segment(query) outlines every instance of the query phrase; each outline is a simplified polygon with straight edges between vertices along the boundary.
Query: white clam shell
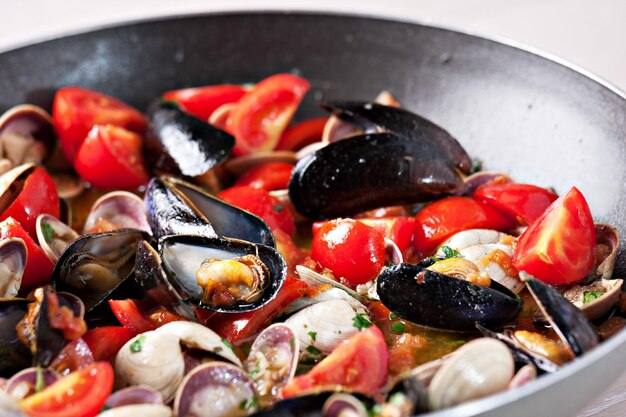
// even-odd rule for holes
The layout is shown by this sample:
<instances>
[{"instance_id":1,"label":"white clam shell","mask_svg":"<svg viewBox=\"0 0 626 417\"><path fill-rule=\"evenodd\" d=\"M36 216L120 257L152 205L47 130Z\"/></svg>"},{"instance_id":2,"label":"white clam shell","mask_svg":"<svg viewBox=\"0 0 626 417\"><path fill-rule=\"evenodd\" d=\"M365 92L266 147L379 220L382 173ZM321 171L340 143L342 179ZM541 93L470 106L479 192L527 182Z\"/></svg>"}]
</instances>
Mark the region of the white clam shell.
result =
<instances>
[{"instance_id":1,"label":"white clam shell","mask_svg":"<svg viewBox=\"0 0 626 417\"><path fill-rule=\"evenodd\" d=\"M172 417L173 413L171 408L165 405L153 404L134 404L120 407L116 407L103 412L98 415L98 417L137 417L141 416L160 417Z\"/></svg>"},{"instance_id":2,"label":"white clam shell","mask_svg":"<svg viewBox=\"0 0 626 417\"><path fill-rule=\"evenodd\" d=\"M481 338L470 342L458 349L449 360L445 361L441 368L435 375L428 389L430 406L435 410L445 408L471 400L481 398L506 389L514 375L515 369L514 360L508 348L501 342L494 339Z\"/></svg>"},{"instance_id":3,"label":"white clam shell","mask_svg":"<svg viewBox=\"0 0 626 417\"><path fill-rule=\"evenodd\" d=\"M512 245L508 245L496 243L484 244L470 246L459 251L465 259L470 261L476 265L480 271L488 274L490 278L505 286L513 292L517 294L523 290L525 285L517 275L509 275L500 264L492 260L494 251L500 251L506 254L509 258L513 256L513 249Z\"/></svg>"},{"instance_id":4,"label":"white clam shell","mask_svg":"<svg viewBox=\"0 0 626 417\"><path fill-rule=\"evenodd\" d=\"M26 267L28 251L26 246L23 240L19 238L9 238L0 241L0 298L11 298L16 296L21 286L23 274Z\"/></svg>"},{"instance_id":5,"label":"white clam shell","mask_svg":"<svg viewBox=\"0 0 626 417\"><path fill-rule=\"evenodd\" d=\"M508 236L507 234L494 230L488 229L469 229L456 233L445 241L441 246L447 246L457 251L460 251L471 246L499 243L504 238ZM444 254L440 246L435 256L443 256Z\"/></svg>"},{"instance_id":6,"label":"white clam shell","mask_svg":"<svg viewBox=\"0 0 626 417\"><path fill-rule=\"evenodd\" d=\"M59 220L50 214L40 214L36 220L36 230L38 242L40 246L52 262L56 263L63 252L73 241L79 237L79 234L69 226ZM49 227L53 232L51 241L46 240L48 236L44 230L45 227Z\"/></svg>"}]
</instances>

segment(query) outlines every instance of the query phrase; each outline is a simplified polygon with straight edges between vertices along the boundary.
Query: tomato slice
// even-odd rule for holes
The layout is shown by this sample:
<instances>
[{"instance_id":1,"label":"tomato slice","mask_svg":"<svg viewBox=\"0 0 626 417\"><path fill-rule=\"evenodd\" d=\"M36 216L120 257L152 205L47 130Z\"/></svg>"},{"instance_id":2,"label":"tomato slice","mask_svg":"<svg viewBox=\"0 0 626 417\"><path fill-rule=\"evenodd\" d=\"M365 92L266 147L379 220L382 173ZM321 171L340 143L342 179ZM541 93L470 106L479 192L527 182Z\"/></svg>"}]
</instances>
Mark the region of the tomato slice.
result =
<instances>
[{"instance_id":1,"label":"tomato slice","mask_svg":"<svg viewBox=\"0 0 626 417\"><path fill-rule=\"evenodd\" d=\"M557 194L550 190L529 184L506 183L504 184L488 184L480 187L474 192L473 197L491 205L511 218L516 221L518 225L528 225L538 218L547 208L552 202L558 198Z\"/></svg>"},{"instance_id":2,"label":"tomato slice","mask_svg":"<svg viewBox=\"0 0 626 417\"><path fill-rule=\"evenodd\" d=\"M137 110L115 98L95 91L76 86L70 86L59 89L54 98L52 115L54 124L65 156L69 161L73 162L80 147L92 127L97 124L110 124L122 127L142 135L146 125L145 117Z\"/></svg>"},{"instance_id":3,"label":"tomato slice","mask_svg":"<svg viewBox=\"0 0 626 417\"><path fill-rule=\"evenodd\" d=\"M234 186L219 193L217 196L230 204L252 213L264 220L271 230L280 229L291 236L295 231L295 223L292 214L274 197L264 190L250 187L251 186Z\"/></svg>"},{"instance_id":4,"label":"tomato slice","mask_svg":"<svg viewBox=\"0 0 626 417\"><path fill-rule=\"evenodd\" d=\"M33 239L37 239L36 228L36 219L41 214L46 213L58 218L60 217L60 202L56 188L52 179L46 171L40 167L36 167L27 177L22 186L21 190L17 196L0 216L0 221L4 220L10 217L14 218L28 233Z\"/></svg>"},{"instance_id":5,"label":"tomato slice","mask_svg":"<svg viewBox=\"0 0 626 417\"><path fill-rule=\"evenodd\" d=\"M278 144L275 150L288 150L293 151L298 150L312 143L321 141L324 128L329 118L315 118L300 122L292 126L288 127L282 135Z\"/></svg>"},{"instance_id":6,"label":"tomato slice","mask_svg":"<svg viewBox=\"0 0 626 417\"><path fill-rule=\"evenodd\" d=\"M135 133L125 129L111 125L96 125L89 133L79 150L75 162L75 169L82 178L96 187L107 189L126 189L131 190L147 183L149 179L144 163L142 151L142 137Z\"/></svg>"},{"instance_id":7,"label":"tomato slice","mask_svg":"<svg viewBox=\"0 0 626 417\"><path fill-rule=\"evenodd\" d=\"M38 245L33 240L30 236L15 219L10 217L0 223L0 239L13 238L19 238L24 240L28 253L26 267L22 279L21 290L26 290L48 284L50 280L54 267L52 262Z\"/></svg>"},{"instance_id":8,"label":"tomato slice","mask_svg":"<svg viewBox=\"0 0 626 417\"><path fill-rule=\"evenodd\" d=\"M114 326L109 326L105 327L99 327L89 330L82 338L92 352L94 360L99 361L109 361L113 359L117 353L124 345L128 341L137 335L137 331L134 328Z\"/></svg>"},{"instance_id":9,"label":"tomato slice","mask_svg":"<svg viewBox=\"0 0 626 417\"><path fill-rule=\"evenodd\" d=\"M519 271L524 271L549 284L559 285L572 283L583 279L590 273L595 261L594 251L596 240L593 219L584 195L574 186L566 193L553 202L543 214L531 224L518 240L513 256L513 264Z\"/></svg>"},{"instance_id":10,"label":"tomato slice","mask_svg":"<svg viewBox=\"0 0 626 417\"><path fill-rule=\"evenodd\" d=\"M163 307L158 307L152 310L150 304L139 300L127 299L125 300L107 300L114 314L120 323L125 327L134 330L137 334L152 330L170 322L184 320L182 317L168 311Z\"/></svg>"},{"instance_id":11,"label":"tomato slice","mask_svg":"<svg viewBox=\"0 0 626 417\"><path fill-rule=\"evenodd\" d=\"M275 149L283 132L289 123L310 86L309 82L299 77L289 74L275 74L261 81L241 98L232 112L228 124L228 129L236 138L235 154L248 154L260 151L267 151Z\"/></svg>"},{"instance_id":12,"label":"tomato slice","mask_svg":"<svg viewBox=\"0 0 626 417\"><path fill-rule=\"evenodd\" d=\"M217 85L182 89L169 91L163 94L163 99L170 101L175 101L181 109L206 122L214 111L222 105L230 103L236 103L247 91L244 87L237 85L231 85L226 84L222 85Z\"/></svg>"},{"instance_id":13,"label":"tomato slice","mask_svg":"<svg viewBox=\"0 0 626 417\"><path fill-rule=\"evenodd\" d=\"M80 370L73 372L57 381L43 390L19 402L21 408L29 417L93 417L99 413L112 390L114 374L112 366L107 362L96 362Z\"/></svg>"},{"instance_id":14,"label":"tomato slice","mask_svg":"<svg viewBox=\"0 0 626 417\"><path fill-rule=\"evenodd\" d=\"M403 253L409 246L410 246L413 238L413 234L415 226L415 219L411 217L399 216L398 217L380 218L361 218L358 220L377 230L385 237L393 241Z\"/></svg>"},{"instance_id":15,"label":"tomato slice","mask_svg":"<svg viewBox=\"0 0 626 417\"><path fill-rule=\"evenodd\" d=\"M235 185L249 186L255 188L263 189L268 191L286 189L288 186L294 166L292 164L280 162L275 162L273 163L267 163L259 165L247 171L236 181Z\"/></svg>"},{"instance_id":16,"label":"tomato slice","mask_svg":"<svg viewBox=\"0 0 626 417\"><path fill-rule=\"evenodd\" d=\"M243 341L248 340L261 331L263 327L269 324L281 311L285 307L302 296L309 286L303 281L292 276L288 276L275 298L263 307L254 311L242 313L217 313L207 310L197 308L195 312L200 322L213 330L221 336L236 345Z\"/></svg>"},{"instance_id":17,"label":"tomato slice","mask_svg":"<svg viewBox=\"0 0 626 417\"><path fill-rule=\"evenodd\" d=\"M306 392L316 387L340 386L354 392L369 394L375 394L382 388L387 381L389 355L388 348L382 333L376 326L372 325L367 329L352 336L337 347L326 357L305 374L296 377L286 386L282 393L283 398L290 398Z\"/></svg>"},{"instance_id":18,"label":"tomato slice","mask_svg":"<svg viewBox=\"0 0 626 417\"><path fill-rule=\"evenodd\" d=\"M430 255L439 244L449 237L458 232L469 229L482 228L503 231L512 229L516 226L510 219L488 204L469 197L449 197L430 204L417 213L415 217L416 222L413 243L416 250L423 256Z\"/></svg>"},{"instance_id":19,"label":"tomato slice","mask_svg":"<svg viewBox=\"0 0 626 417\"><path fill-rule=\"evenodd\" d=\"M314 232L312 246L311 257L324 267L330 269L337 278L344 278L353 287L371 280L376 277L384 266L386 252L385 247L384 236L378 231L362 222L351 219L337 219L325 223Z\"/></svg>"},{"instance_id":20,"label":"tomato slice","mask_svg":"<svg viewBox=\"0 0 626 417\"><path fill-rule=\"evenodd\" d=\"M69 343L68 343L49 366L61 374L66 374L84 368L94 362L94 357L89 347L83 338L79 338Z\"/></svg>"}]
</instances>

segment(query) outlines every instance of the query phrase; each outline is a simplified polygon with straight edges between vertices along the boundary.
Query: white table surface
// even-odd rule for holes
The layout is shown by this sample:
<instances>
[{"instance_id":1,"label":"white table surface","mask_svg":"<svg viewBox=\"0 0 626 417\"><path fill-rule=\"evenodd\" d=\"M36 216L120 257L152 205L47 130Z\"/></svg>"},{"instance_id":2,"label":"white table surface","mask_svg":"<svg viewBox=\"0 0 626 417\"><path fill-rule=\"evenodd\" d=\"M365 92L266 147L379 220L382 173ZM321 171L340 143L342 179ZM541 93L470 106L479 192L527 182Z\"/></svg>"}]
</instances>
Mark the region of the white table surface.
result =
<instances>
[{"instance_id":1,"label":"white table surface","mask_svg":"<svg viewBox=\"0 0 626 417\"><path fill-rule=\"evenodd\" d=\"M416 20L455 27L473 32L507 38L532 46L569 61L626 91L626 0L348 0L229 0L111 0L101 1L77 0L24 0L18 1L4 0L0 17L0 51L31 42L113 23L166 15L216 11L276 9L337 11L396 17L406 20ZM577 417L626 417L626 374Z\"/></svg>"}]
</instances>

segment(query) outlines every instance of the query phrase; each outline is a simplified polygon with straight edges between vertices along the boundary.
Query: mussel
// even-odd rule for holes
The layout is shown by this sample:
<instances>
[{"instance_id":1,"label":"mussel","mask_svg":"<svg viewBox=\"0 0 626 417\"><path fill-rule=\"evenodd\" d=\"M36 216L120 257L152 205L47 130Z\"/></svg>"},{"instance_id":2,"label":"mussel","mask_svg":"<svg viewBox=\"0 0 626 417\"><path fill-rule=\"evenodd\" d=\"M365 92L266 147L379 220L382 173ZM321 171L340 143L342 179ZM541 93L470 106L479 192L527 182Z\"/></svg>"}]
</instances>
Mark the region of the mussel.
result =
<instances>
[{"instance_id":1,"label":"mussel","mask_svg":"<svg viewBox=\"0 0 626 417\"><path fill-rule=\"evenodd\" d=\"M0 356L0 377L9 377L18 371L31 365L31 355L29 351L18 339L16 327L25 315L27 311L28 300L22 299L4 299L0 301L0 321L2 324L0 327L0 349L4 352Z\"/></svg>"}]
</instances>

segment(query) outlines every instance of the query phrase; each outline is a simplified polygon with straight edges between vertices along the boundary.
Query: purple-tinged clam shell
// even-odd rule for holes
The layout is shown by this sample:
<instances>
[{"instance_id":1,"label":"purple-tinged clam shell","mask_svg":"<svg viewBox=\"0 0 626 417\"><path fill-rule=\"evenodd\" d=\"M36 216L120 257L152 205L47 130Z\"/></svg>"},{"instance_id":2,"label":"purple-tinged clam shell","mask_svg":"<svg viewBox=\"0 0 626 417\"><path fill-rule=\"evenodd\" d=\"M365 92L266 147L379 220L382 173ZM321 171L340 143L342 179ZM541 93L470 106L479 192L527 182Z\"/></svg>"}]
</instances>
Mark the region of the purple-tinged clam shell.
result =
<instances>
[{"instance_id":1,"label":"purple-tinged clam shell","mask_svg":"<svg viewBox=\"0 0 626 417\"><path fill-rule=\"evenodd\" d=\"M151 229L148 223L145 206L143 200L134 194L124 191L114 191L102 196L94 203L86 220L84 228L84 233L89 233L104 232L126 228L136 229L151 233Z\"/></svg>"},{"instance_id":2,"label":"purple-tinged clam shell","mask_svg":"<svg viewBox=\"0 0 626 417\"><path fill-rule=\"evenodd\" d=\"M108 407L112 408L138 404L163 404L163 399L160 393L153 388L141 385L131 386L117 391L111 394L104 404Z\"/></svg>"},{"instance_id":3,"label":"purple-tinged clam shell","mask_svg":"<svg viewBox=\"0 0 626 417\"><path fill-rule=\"evenodd\" d=\"M4 390L16 399L22 399L36 392L36 386L38 378L38 372L41 372L42 387L47 387L56 381L59 377L57 373L49 369L39 369L32 367L31 368L27 368L13 375L7 382Z\"/></svg>"}]
</instances>

